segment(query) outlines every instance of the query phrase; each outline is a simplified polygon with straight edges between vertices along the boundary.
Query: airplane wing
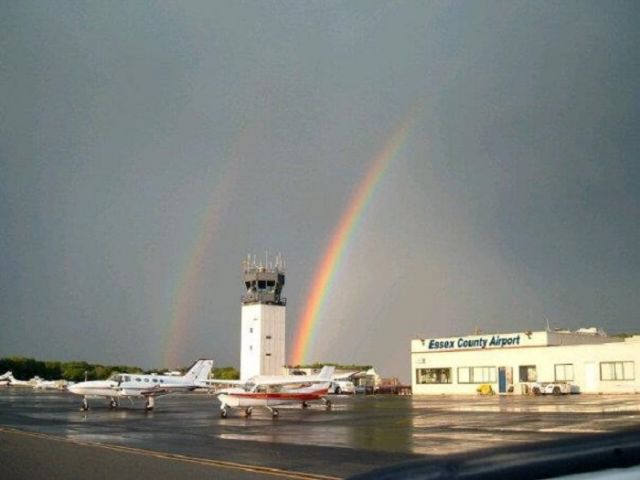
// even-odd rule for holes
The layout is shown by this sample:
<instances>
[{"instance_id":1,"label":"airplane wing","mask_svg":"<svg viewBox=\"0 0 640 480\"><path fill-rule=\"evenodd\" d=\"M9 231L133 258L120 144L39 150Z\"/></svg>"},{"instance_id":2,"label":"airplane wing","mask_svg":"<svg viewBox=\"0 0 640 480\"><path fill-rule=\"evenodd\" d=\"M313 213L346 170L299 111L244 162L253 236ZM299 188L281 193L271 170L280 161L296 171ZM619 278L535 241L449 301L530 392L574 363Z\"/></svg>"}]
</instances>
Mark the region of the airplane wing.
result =
<instances>
[{"instance_id":1,"label":"airplane wing","mask_svg":"<svg viewBox=\"0 0 640 480\"><path fill-rule=\"evenodd\" d=\"M242 386L246 384L247 382L240 380L235 380L215 379L205 379L207 380L202 380L198 383L209 386L218 384L227 385L235 385Z\"/></svg>"},{"instance_id":2,"label":"airplane wing","mask_svg":"<svg viewBox=\"0 0 640 480\"><path fill-rule=\"evenodd\" d=\"M332 381L335 368L334 366L324 366L319 374L309 376L301 375L279 376L262 376L252 381L256 384L259 385L273 386L278 385L303 385L323 383L328 383Z\"/></svg>"},{"instance_id":3,"label":"airplane wing","mask_svg":"<svg viewBox=\"0 0 640 480\"><path fill-rule=\"evenodd\" d=\"M310 376L302 375L276 376L278 375L270 376L261 375L253 377L246 381L240 380L208 379L200 383L211 386L218 384L226 385L245 386L248 384L253 385L263 385L267 386L286 385L304 385L320 383L327 383L332 381L335 368L334 366L324 366L319 374Z\"/></svg>"},{"instance_id":4,"label":"airplane wing","mask_svg":"<svg viewBox=\"0 0 640 480\"><path fill-rule=\"evenodd\" d=\"M159 385L146 389L139 391L139 394L146 397L155 396L167 395L172 393L183 392L188 392L193 390L198 387L195 385L186 384L184 385Z\"/></svg>"}]
</instances>

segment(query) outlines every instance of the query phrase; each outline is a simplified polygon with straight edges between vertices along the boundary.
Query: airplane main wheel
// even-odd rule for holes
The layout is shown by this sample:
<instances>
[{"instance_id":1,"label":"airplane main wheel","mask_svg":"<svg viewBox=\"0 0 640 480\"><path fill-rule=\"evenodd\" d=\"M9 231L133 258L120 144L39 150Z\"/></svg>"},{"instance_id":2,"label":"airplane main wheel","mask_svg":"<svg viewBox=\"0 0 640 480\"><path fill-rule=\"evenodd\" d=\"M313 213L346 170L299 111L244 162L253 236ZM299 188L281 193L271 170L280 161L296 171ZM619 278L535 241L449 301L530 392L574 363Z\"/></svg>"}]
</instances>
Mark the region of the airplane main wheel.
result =
<instances>
[{"instance_id":1,"label":"airplane main wheel","mask_svg":"<svg viewBox=\"0 0 640 480\"><path fill-rule=\"evenodd\" d=\"M80 410L81 411L83 412L88 410L89 409L87 400L85 399L83 399Z\"/></svg>"},{"instance_id":2,"label":"airplane main wheel","mask_svg":"<svg viewBox=\"0 0 640 480\"><path fill-rule=\"evenodd\" d=\"M326 409L328 410L332 408L332 402L329 400L327 400L326 403Z\"/></svg>"},{"instance_id":3,"label":"airplane main wheel","mask_svg":"<svg viewBox=\"0 0 640 480\"><path fill-rule=\"evenodd\" d=\"M336 386L334 393L337 395L341 394L342 392L341 388L338 386L337 388Z\"/></svg>"},{"instance_id":4,"label":"airplane main wheel","mask_svg":"<svg viewBox=\"0 0 640 480\"><path fill-rule=\"evenodd\" d=\"M113 409L117 407L118 406L118 402L117 401L112 399L113 400L111 400L109 405L111 409Z\"/></svg>"},{"instance_id":5,"label":"airplane main wheel","mask_svg":"<svg viewBox=\"0 0 640 480\"><path fill-rule=\"evenodd\" d=\"M273 409L272 412L273 419L274 418L278 417L279 413L280 412L276 409Z\"/></svg>"},{"instance_id":6,"label":"airplane main wheel","mask_svg":"<svg viewBox=\"0 0 640 480\"><path fill-rule=\"evenodd\" d=\"M303 401L302 404L302 408L305 409L309 407L309 403L305 401Z\"/></svg>"},{"instance_id":7,"label":"airplane main wheel","mask_svg":"<svg viewBox=\"0 0 640 480\"><path fill-rule=\"evenodd\" d=\"M245 413L247 417L251 416L252 412L252 407L247 407L245 411Z\"/></svg>"},{"instance_id":8,"label":"airplane main wheel","mask_svg":"<svg viewBox=\"0 0 640 480\"><path fill-rule=\"evenodd\" d=\"M228 413L226 409L222 409L220 413L221 418L227 418L228 414Z\"/></svg>"}]
</instances>

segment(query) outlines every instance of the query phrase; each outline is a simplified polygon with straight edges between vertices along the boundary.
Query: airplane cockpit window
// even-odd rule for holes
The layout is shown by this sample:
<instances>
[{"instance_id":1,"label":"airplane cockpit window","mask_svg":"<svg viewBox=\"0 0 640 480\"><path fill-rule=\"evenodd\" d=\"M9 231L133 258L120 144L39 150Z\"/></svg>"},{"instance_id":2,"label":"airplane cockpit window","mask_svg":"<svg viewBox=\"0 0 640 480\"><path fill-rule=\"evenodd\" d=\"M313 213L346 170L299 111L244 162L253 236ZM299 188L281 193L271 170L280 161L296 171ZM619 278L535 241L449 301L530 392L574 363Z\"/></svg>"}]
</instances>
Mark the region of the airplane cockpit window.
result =
<instances>
[{"instance_id":1,"label":"airplane cockpit window","mask_svg":"<svg viewBox=\"0 0 640 480\"><path fill-rule=\"evenodd\" d=\"M122 376L119 374L113 374L109 379L109 380L114 382L121 383L122 381Z\"/></svg>"},{"instance_id":2,"label":"airplane cockpit window","mask_svg":"<svg viewBox=\"0 0 640 480\"><path fill-rule=\"evenodd\" d=\"M252 383L247 383L244 387L245 391L250 392L254 391L256 389L256 385Z\"/></svg>"}]
</instances>

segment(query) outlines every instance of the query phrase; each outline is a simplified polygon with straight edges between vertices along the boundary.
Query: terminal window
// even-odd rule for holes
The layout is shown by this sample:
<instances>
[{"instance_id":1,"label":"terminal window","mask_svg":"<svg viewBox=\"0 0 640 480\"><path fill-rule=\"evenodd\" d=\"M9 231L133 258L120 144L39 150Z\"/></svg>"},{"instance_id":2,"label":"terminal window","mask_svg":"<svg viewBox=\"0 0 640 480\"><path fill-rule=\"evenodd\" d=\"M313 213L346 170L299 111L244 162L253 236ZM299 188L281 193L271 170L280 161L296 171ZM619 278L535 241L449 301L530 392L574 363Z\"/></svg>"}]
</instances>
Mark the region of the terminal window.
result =
<instances>
[{"instance_id":1,"label":"terminal window","mask_svg":"<svg viewBox=\"0 0 640 480\"><path fill-rule=\"evenodd\" d=\"M496 383L496 371L495 367L458 367L458 383Z\"/></svg>"},{"instance_id":2,"label":"terminal window","mask_svg":"<svg viewBox=\"0 0 640 480\"><path fill-rule=\"evenodd\" d=\"M621 362L600 362L600 379L604 381L611 380L635 380L634 362L629 361L625 362L619 361Z\"/></svg>"},{"instance_id":3,"label":"terminal window","mask_svg":"<svg viewBox=\"0 0 640 480\"><path fill-rule=\"evenodd\" d=\"M574 381L574 373L573 364L555 364L555 381Z\"/></svg>"},{"instance_id":4,"label":"terminal window","mask_svg":"<svg viewBox=\"0 0 640 480\"><path fill-rule=\"evenodd\" d=\"M451 383L451 368L428 368L424 369L416 369L416 384L447 384Z\"/></svg>"},{"instance_id":5,"label":"terminal window","mask_svg":"<svg viewBox=\"0 0 640 480\"><path fill-rule=\"evenodd\" d=\"M537 382L537 369L535 365L529 365L527 366L519 366L519 378L520 382Z\"/></svg>"}]
</instances>

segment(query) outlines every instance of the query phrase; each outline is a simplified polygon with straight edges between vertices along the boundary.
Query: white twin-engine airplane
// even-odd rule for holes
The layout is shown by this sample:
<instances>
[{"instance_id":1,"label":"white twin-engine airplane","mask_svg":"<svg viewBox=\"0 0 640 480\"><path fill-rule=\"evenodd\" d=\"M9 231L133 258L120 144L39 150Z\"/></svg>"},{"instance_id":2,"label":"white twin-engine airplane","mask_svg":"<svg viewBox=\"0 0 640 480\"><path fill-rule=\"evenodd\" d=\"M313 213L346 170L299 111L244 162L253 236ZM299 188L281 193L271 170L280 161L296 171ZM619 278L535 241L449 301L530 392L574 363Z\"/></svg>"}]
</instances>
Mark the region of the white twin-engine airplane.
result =
<instances>
[{"instance_id":1,"label":"white twin-engine airplane","mask_svg":"<svg viewBox=\"0 0 640 480\"><path fill-rule=\"evenodd\" d=\"M331 402L326 397L336 367L330 366L324 366L318 375L310 376L291 375L287 376L256 376L246 381L208 380L207 384L226 384L237 385L237 387L223 389L217 394L221 404L221 417L226 418L231 408L244 407L246 416L251 416L253 407L259 406L267 408L271 412L273 417L277 417L279 413L275 406L286 404L301 403L302 408L308 408L308 401L322 400L327 409L331 408Z\"/></svg>"},{"instance_id":2,"label":"white twin-engine airplane","mask_svg":"<svg viewBox=\"0 0 640 480\"><path fill-rule=\"evenodd\" d=\"M87 398L108 398L110 407L114 408L118 406L120 398L142 397L146 399L145 410L153 410L155 403L155 397L172 393L192 391L196 388L207 386L204 382L208 377L213 367L213 360L199 359L184 376L178 376L120 373L112 375L108 380L88 381L77 383L68 387L69 392L83 396L81 411L88 410Z\"/></svg>"}]
</instances>

